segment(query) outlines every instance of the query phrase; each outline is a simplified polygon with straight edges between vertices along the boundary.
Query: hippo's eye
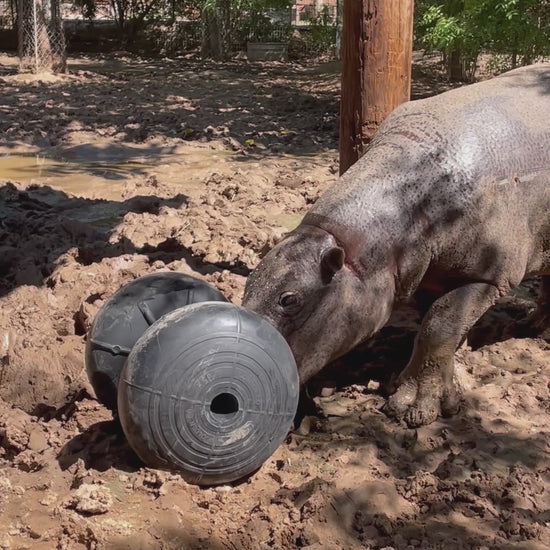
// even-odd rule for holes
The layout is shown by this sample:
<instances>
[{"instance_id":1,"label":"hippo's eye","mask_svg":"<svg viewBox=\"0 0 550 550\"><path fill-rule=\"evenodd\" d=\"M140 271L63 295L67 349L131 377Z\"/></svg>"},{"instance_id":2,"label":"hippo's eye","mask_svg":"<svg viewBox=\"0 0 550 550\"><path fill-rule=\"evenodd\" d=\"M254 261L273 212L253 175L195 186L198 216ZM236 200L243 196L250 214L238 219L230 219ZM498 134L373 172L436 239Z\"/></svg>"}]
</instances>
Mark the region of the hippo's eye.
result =
<instances>
[{"instance_id":1,"label":"hippo's eye","mask_svg":"<svg viewBox=\"0 0 550 550\"><path fill-rule=\"evenodd\" d=\"M294 309L299 306L300 300L298 294L294 292L285 292L280 295L279 300L279 305L286 309Z\"/></svg>"}]
</instances>

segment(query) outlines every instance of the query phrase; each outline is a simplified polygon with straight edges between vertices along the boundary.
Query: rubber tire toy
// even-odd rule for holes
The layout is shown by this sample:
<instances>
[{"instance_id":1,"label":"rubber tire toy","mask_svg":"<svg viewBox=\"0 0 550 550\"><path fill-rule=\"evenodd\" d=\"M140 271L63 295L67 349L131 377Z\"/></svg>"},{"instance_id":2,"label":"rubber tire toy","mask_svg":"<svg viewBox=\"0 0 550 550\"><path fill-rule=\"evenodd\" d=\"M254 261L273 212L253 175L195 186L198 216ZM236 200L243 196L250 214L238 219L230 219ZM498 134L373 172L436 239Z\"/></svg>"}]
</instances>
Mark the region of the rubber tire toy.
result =
<instances>
[{"instance_id":1,"label":"rubber tire toy","mask_svg":"<svg viewBox=\"0 0 550 550\"><path fill-rule=\"evenodd\" d=\"M138 338L157 320L170 311L194 303L206 301L226 301L225 297L216 289L205 282L186 274L171 272L160 272L138 278L123 286L107 300L98 313L88 334L85 355L87 375L99 401L112 410L116 412L118 382L120 373L131 350Z\"/></svg>"},{"instance_id":2,"label":"rubber tire toy","mask_svg":"<svg viewBox=\"0 0 550 550\"><path fill-rule=\"evenodd\" d=\"M214 485L238 480L256 471L268 459L287 436L297 409L299 393L299 379L293 354L282 335L264 317L230 303L206 302L185 307L168 314L149 328L138 341L129 356L121 375L118 394L119 418L129 444L148 467L178 471L186 481L200 485Z\"/></svg>"}]
</instances>

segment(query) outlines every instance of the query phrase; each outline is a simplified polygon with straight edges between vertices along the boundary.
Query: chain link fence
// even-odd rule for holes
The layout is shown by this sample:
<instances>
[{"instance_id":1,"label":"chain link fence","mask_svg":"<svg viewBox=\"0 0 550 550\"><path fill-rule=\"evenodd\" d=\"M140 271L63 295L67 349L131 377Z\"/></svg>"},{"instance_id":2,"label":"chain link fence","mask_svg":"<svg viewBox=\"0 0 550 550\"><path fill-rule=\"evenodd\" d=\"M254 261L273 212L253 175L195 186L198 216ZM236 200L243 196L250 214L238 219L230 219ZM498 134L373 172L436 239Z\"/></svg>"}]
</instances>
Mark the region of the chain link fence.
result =
<instances>
[{"instance_id":1,"label":"chain link fence","mask_svg":"<svg viewBox=\"0 0 550 550\"><path fill-rule=\"evenodd\" d=\"M15 29L16 25L17 17L17 7L16 0L0 0L0 29L4 30L8 30Z\"/></svg>"},{"instance_id":2,"label":"chain link fence","mask_svg":"<svg viewBox=\"0 0 550 550\"><path fill-rule=\"evenodd\" d=\"M18 46L22 71L40 72L44 70L63 71L65 64L65 41L71 51L106 52L121 48L143 53L175 56L190 52L199 52L204 45L207 34L199 13L179 13L172 1L172 10L165 10L146 23L141 31L129 41L114 19L108 0L95 0L95 16L89 19L84 16L79 3L73 1L60 4L61 0L0 0L0 36L7 48L9 38L10 49ZM248 51L249 43L283 45L285 58L294 59L334 56L338 41L335 8L331 4L336 4L336 0L327 0L316 2L312 0L302 0L291 10L276 11L266 9L259 12L235 12L223 37L224 44L223 49L229 57Z\"/></svg>"},{"instance_id":3,"label":"chain link fence","mask_svg":"<svg viewBox=\"0 0 550 550\"><path fill-rule=\"evenodd\" d=\"M65 42L59 0L19 0L18 9L18 45L20 61L20 71L36 73L47 70L55 72L64 72L66 65Z\"/></svg>"}]
</instances>

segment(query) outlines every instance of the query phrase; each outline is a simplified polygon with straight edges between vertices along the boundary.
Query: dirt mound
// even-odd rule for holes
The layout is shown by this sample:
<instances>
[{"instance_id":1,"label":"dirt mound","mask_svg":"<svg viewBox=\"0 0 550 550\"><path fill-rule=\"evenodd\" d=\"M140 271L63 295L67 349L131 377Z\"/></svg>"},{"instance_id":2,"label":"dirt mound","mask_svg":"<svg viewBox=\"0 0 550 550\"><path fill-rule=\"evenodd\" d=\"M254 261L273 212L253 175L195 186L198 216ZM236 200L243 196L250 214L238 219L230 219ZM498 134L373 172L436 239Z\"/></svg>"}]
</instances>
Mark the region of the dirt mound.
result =
<instances>
[{"instance_id":1,"label":"dirt mound","mask_svg":"<svg viewBox=\"0 0 550 550\"><path fill-rule=\"evenodd\" d=\"M286 229L268 224L266 212L301 212L305 207L309 190L294 190L269 183L263 187L248 189L244 184L245 174L224 177L214 173L206 178L202 191L194 196L179 194L177 188L160 187L153 176L128 183L122 191L123 201L81 198L45 186L5 183L0 188L0 197L3 221L0 231L3 257L0 285L2 300L0 340L2 344L2 381L0 397L30 412L63 405L77 391L88 387L82 367L83 338L103 300L125 283L141 275L161 270L175 270L193 274L215 284L233 301L239 301L244 277Z\"/></svg>"}]
</instances>

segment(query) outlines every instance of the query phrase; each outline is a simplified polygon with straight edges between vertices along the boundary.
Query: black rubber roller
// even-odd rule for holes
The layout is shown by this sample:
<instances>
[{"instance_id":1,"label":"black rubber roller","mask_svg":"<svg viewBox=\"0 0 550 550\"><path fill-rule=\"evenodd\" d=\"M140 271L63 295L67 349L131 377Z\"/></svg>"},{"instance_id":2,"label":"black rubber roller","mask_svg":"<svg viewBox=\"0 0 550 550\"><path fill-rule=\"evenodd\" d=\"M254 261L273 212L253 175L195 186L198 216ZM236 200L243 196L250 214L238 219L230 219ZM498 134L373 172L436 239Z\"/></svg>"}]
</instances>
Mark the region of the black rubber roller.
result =
<instances>
[{"instance_id":1,"label":"black rubber roller","mask_svg":"<svg viewBox=\"0 0 550 550\"><path fill-rule=\"evenodd\" d=\"M290 348L280 333L264 318L243 308L227 303L208 302L185 307L166 315L147 330L133 348L121 375L118 394L119 417L129 443L145 464L151 467L179 471L188 482L203 485L211 485L235 481L254 472L268 459L287 436L297 408L299 389L297 368Z\"/></svg>"},{"instance_id":2,"label":"black rubber roller","mask_svg":"<svg viewBox=\"0 0 550 550\"><path fill-rule=\"evenodd\" d=\"M116 411L118 379L127 357L138 338L157 320L170 311L194 303L206 301L226 301L225 297L216 289L205 282L186 274L171 272L160 272L138 278L122 287L107 300L96 316L87 338L85 360L88 377L95 391L98 400L111 409Z\"/></svg>"}]
</instances>

